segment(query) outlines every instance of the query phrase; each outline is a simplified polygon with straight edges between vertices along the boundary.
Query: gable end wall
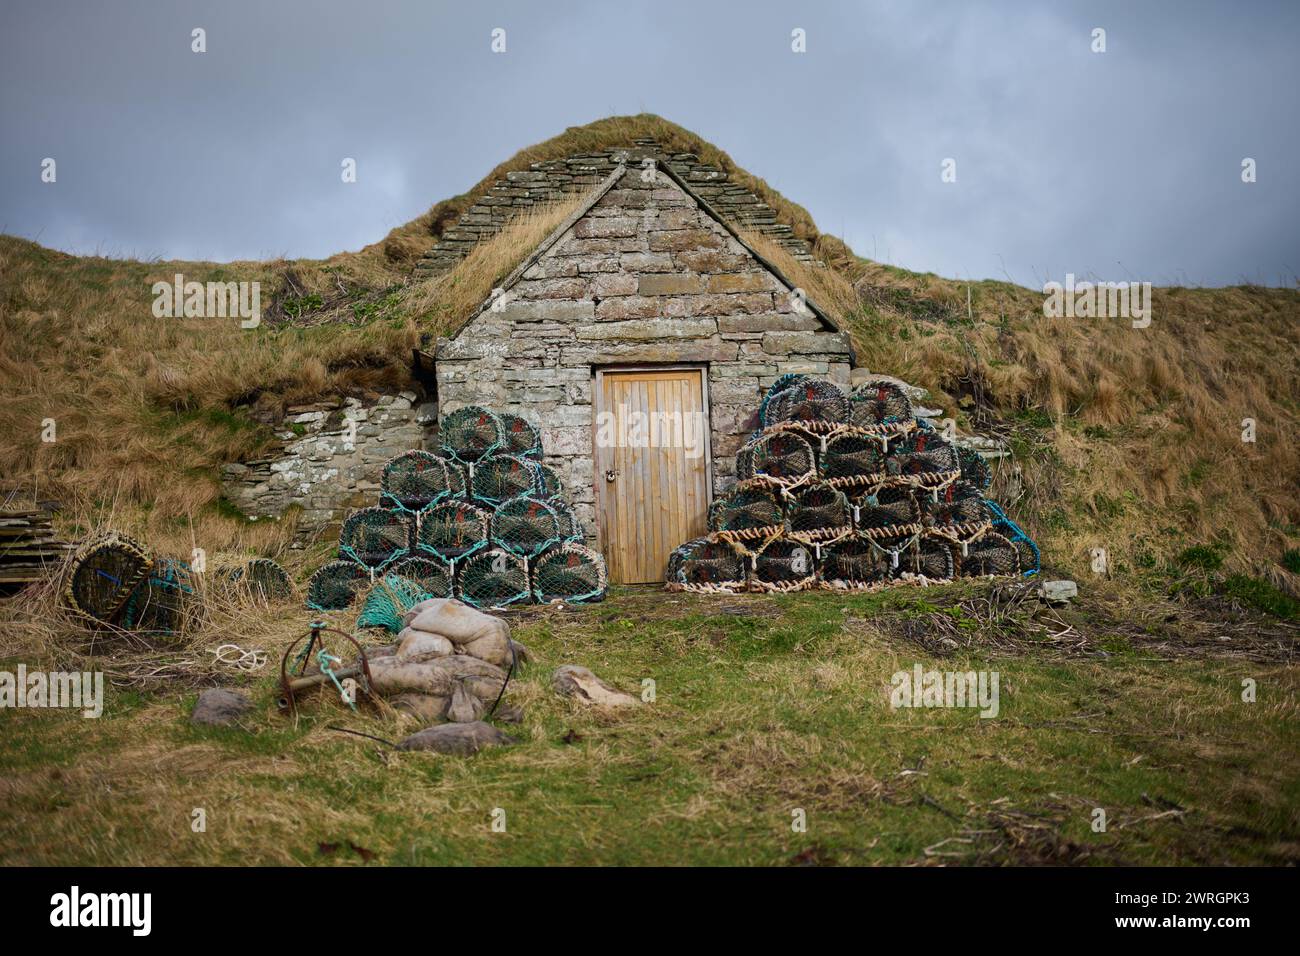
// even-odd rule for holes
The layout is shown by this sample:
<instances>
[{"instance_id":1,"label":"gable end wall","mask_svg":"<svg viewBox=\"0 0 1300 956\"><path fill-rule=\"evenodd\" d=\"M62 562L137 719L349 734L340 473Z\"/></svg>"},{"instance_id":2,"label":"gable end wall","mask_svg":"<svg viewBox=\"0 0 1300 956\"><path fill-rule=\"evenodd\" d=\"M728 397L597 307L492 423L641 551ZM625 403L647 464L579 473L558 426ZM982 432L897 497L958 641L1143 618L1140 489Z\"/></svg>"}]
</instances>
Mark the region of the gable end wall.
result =
<instances>
[{"instance_id":1,"label":"gable end wall","mask_svg":"<svg viewBox=\"0 0 1300 956\"><path fill-rule=\"evenodd\" d=\"M799 311L787 288L673 181L659 172L647 183L638 169L631 169L507 291L503 302L481 312L452 339L438 342L436 370L442 415L471 403L520 415L541 427L546 461L561 472L578 515L594 541L596 526L593 462L593 379L595 367L648 364L703 364L708 367L713 493L717 497L735 480L735 454L757 425L757 410L763 391L782 374L801 371L848 385L851 360L847 336L828 330L811 312Z\"/></svg>"}]
</instances>

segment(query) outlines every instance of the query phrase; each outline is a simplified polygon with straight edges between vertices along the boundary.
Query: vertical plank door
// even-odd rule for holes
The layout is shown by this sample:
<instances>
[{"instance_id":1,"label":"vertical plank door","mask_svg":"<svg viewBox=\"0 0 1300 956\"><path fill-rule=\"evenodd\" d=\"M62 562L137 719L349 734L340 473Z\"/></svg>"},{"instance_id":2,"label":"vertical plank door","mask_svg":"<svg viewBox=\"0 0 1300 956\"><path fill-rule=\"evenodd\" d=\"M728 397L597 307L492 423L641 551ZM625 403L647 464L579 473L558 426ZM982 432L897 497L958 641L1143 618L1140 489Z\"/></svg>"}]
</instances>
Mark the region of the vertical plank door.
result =
<instances>
[{"instance_id":1,"label":"vertical plank door","mask_svg":"<svg viewBox=\"0 0 1300 956\"><path fill-rule=\"evenodd\" d=\"M702 369L665 369L661 370L600 371L597 376L596 402L595 468L601 543L611 582L627 584L663 582L669 553L683 542L706 533L709 496L708 421ZM689 415L696 420L694 454L688 446L686 425ZM609 414L619 424L602 435L601 420Z\"/></svg>"}]
</instances>

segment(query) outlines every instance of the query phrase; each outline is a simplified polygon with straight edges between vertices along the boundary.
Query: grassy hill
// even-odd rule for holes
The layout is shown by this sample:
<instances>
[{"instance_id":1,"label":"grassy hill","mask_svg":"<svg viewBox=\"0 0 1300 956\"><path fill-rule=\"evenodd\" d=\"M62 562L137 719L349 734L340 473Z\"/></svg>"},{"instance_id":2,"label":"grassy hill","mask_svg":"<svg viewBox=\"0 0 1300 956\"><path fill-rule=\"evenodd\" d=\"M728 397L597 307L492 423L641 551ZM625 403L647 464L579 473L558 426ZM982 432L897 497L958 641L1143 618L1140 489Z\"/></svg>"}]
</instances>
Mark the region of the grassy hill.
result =
<instances>
[{"instance_id":1,"label":"grassy hill","mask_svg":"<svg viewBox=\"0 0 1300 956\"><path fill-rule=\"evenodd\" d=\"M1058 620L1002 610L995 587L967 585L884 596L707 599L621 591L582 613L539 611L519 619L519 632L549 665L576 660L633 688L649 672L662 680L665 704L618 723L553 699L546 664L521 678L528 746L462 763L388 762L325 729L337 711L288 730L271 711L269 677L231 678L208 653L227 640L277 653L304 624L301 607L220 608L185 649L115 644L90 657L85 634L61 616L51 588L0 605L0 662L102 667L119 686L107 720L6 711L3 728L12 743L0 761L0 861L209 862L316 860L315 843L350 834L394 863L419 860L664 862L662 833L682 835L682 861L929 862L945 859L941 839L976 862L1247 862L1295 860L1300 839L1295 817L1296 756L1294 651L1300 591L1300 292L1293 288L1155 289L1151 327L1133 330L1125 320L1043 318L1041 292L998 281L966 283L871 263L816 227L809 215L694 134L653 115L605 119L520 151L465 195L446 200L367 248L318 260L225 263L139 262L68 255L0 235L0 480L12 501L56 499L67 536L110 525L139 535L164 554L187 555L193 546L281 557L300 580L323 560L330 544L289 552L293 521L248 523L220 501L219 465L258 452L286 405L334 395L365 396L407 380L410 351L468 313L569 211L566 203L522 217L439 279L411 280L412 264L504 170L647 136L719 166L777 210L827 267L805 267L757 236L752 240L851 333L862 365L924 387L961 428L1003 436L1015 455L997 471L993 494L1041 545L1048 574L1077 577L1084 595ZM980 721L972 715L890 712L881 695L896 664L943 659L976 668L993 661L1014 675L1011 721ZM181 272L188 280L261 281L266 322L251 332L230 321L154 318L151 285ZM182 719L191 688L219 680L244 679L267 705L252 736L192 731ZM161 821L214 790L220 800L258 808L205 844L170 840ZM488 842L477 821L493 799L540 808L534 841ZM1128 834L1110 839L1090 833L1085 811L1101 803L1118 808ZM791 801L820 809L827 829L794 840L787 825ZM1243 677L1266 687L1254 711L1234 703ZM410 821L450 821L425 847ZM1090 574L1090 548L1110 552L1110 576ZM109 819L122 821L111 836L92 842L86 834ZM48 768L61 768L63 799L50 797ZM1245 418L1255 419L1256 442L1240 440ZM55 419L57 441L41 441L44 420ZM37 832L50 850L23 851Z\"/></svg>"}]
</instances>

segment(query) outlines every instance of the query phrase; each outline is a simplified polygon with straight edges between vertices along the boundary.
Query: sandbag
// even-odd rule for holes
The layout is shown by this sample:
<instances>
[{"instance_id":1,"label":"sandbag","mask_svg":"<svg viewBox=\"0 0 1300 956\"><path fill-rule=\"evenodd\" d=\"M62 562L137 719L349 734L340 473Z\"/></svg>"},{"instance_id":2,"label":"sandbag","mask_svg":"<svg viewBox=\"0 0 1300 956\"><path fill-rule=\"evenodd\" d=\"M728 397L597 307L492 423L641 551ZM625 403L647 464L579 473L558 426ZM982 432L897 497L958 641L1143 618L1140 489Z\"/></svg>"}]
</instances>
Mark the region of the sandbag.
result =
<instances>
[{"instance_id":1,"label":"sandbag","mask_svg":"<svg viewBox=\"0 0 1300 956\"><path fill-rule=\"evenodd\" d=\"M499 634L508 639L510 631L508 624L503 620L484 613L453 599L435 598L421 602L410 609L402 620L404 627L440 635L457 645L467 644L487 635Z\"/></svg>"},{"instance_id":2,"label":"sandbag","mask_svg":"<svg viewBox=\"0 0 1300 956\"><path fill-rule=\"evenodd\" d=\"M396 656L403 661L420 662L453 655L455 647L443 636L411 628L407 628L399 634L399 644Z\"/></svg>"},{"instance_id":3,"label":"sandbag","mask_svg":"<svg viewBox=\"0 0 1300 956\"><path fill-rule=\"evenodd\" d=\"M370 662L371 684L375 692L386 697L407 693L423 694L451 698L458 682L462 681L474 696L494 699L500 693L506 677L505 672L496 666L467 655L435 658L427 662L403 661L396 657L383 657Z\"/></svg>"}]
</instances>

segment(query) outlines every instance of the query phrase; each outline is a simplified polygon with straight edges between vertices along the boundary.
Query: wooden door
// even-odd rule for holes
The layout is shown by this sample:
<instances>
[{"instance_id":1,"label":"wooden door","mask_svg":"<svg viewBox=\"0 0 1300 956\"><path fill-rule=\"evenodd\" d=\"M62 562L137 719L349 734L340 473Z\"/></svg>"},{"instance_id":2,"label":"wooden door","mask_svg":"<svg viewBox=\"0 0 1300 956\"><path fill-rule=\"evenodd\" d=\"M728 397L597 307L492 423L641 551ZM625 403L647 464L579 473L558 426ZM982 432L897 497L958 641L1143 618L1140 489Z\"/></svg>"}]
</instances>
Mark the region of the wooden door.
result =
<instances>
[{"instance_id":1,"label":"wooden door","mask_svg":"<svg viewBox=\"0 0 1300 956\"><path fill-rule=\"evenodd\" d=\"M710 493L709 430L704 373L700 368L652 368L629 370L601 370L596 373L594 459L601 546L612 582L628 584L664 581L668 555L681 543L706 533Z\"/></svg>"}]
</instances>

